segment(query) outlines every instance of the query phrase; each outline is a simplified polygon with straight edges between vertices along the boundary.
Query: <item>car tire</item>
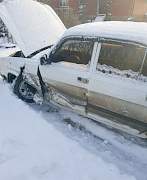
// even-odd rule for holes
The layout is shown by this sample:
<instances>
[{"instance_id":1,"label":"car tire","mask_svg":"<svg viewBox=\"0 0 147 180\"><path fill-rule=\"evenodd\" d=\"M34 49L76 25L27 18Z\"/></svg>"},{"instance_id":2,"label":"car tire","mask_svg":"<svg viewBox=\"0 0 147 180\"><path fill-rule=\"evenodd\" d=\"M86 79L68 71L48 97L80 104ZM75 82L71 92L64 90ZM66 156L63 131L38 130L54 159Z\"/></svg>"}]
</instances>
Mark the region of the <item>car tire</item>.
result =
<instances>
[{"instance_id":1,"label":"car tire","mask_svg":"<svg viewBox=\"0 0 147 180\"><path fill-rule=\"evenodd\" d=\"M23 77L24 76L18 76L15 82L14 86L13 91L18 97L19 98L24 101L28 103L34 103L34 96L37 90L26 81Z\"/></svg>"}]
</instances>

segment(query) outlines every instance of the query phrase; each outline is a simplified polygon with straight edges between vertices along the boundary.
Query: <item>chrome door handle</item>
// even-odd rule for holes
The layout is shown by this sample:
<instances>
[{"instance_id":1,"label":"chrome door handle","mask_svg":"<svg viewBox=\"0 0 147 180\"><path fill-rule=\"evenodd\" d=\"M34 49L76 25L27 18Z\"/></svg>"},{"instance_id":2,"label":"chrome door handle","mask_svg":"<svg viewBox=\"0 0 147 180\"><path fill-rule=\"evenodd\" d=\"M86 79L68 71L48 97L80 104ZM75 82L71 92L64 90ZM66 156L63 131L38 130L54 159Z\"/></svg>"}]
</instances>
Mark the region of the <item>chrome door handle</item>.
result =
<instances>
[{"instance_id":1,"label":"chrome door handle","mask_svg":"<svg viewBox=\"0 0 147 180\"><path fill-rule=\"evenodd\" d=\"M85 78L79 77L78 76L77 80L85 84L88 84L89 82L89 80Z\"/></svg>"}]
</instances>

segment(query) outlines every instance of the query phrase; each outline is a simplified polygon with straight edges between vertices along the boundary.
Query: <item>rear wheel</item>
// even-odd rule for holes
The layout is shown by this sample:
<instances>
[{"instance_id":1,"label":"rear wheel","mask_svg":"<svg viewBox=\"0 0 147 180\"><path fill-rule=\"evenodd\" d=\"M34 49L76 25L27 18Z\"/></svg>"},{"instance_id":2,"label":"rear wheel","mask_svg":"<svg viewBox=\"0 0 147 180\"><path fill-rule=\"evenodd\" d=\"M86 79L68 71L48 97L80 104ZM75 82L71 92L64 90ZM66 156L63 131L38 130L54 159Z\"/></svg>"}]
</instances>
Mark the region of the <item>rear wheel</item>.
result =
<instances>
[{"instance_id":1,"label":"rear wheel","mask_svg":"<svg viewBox=\"0 0 147 180\"><path fill-rule=\"evenodd\" d=\"M15 83L14 88L14 93L22 100L28 103L34 103L34 95L35 95L37 90L32 86L24 79L22 78L24 77L19 78L21 77L18 77Z\"/></svg>"}]
</instances>

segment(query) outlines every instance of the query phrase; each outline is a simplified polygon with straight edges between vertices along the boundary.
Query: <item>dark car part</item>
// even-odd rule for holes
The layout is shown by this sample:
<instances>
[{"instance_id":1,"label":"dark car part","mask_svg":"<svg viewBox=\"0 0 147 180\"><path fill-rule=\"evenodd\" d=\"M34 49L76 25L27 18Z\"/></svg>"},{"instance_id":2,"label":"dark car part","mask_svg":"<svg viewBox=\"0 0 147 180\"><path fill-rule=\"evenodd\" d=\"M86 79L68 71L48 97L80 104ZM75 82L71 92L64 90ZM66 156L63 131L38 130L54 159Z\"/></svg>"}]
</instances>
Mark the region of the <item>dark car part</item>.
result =
<instances>
[{"instance_id":1,"label":"dark car part","mask_svg":"<svg viewBox=\"0 0 147 180\"><path fill-rule=\"evenodd\" d=\"M32 85L27 82L26 78L24 78L23 73L23 72L25 68L25 66L23 67L21 67L20 73L15 82L13 92L22 100L28 103L34 103L34 95L35 95L37 90Z\"/></svg>"},{"instance_id":2,"label":"dark car part","mask_svg":"<svg viewBox=\"0 0 147 180\"><path fill-rule=\"evenodd\" d=\"M15 79L16 79L16 75L12 74L13 73L8 73L7 78L7 82L11 84L12 84Z\"/></svg>"}]
</instances>

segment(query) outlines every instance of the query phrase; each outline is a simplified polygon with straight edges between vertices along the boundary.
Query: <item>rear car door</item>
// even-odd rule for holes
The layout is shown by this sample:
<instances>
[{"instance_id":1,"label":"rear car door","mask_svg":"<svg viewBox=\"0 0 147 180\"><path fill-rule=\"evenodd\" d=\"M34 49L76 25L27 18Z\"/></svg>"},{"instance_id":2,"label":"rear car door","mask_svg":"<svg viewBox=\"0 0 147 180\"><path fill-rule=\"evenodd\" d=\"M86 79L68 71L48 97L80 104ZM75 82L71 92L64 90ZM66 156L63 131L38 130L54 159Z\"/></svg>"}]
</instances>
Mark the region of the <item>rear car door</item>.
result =
<instances>
[{"instance_id":1,"label":"rear car door","mask_svg":"<svg viewBox=\"0 0 147 180\"><path fill-rule=\"evenodd\" d=\"M48 87L53 87L57 92L61 96L68 100L69 104L61 101L57 103L65 106L69 106L75 108L77 104L78 111L79 109L80 111L79 106L81 107L81 111L84 112L87 104L87 87L89 82L90 74L90 68L91 60L93 57L96 50L93 40L86 40L79 38L73 39L69 38L64 40L56 47L52 52L50 57L52 61L51 65L48 65L40 66L41 76L42 74L43 79L48 85Z\"/></svg>"},{"instance_id":2,"label":"rear car door","mask_svg":"<svg viewBox=\"0 0 147 180\"><path fill-rule=\"evenodd\" d=\"M147 123L147 101L146 97L147 93L147 83L140 80L139 75L143 64L143 60L145 57L145 53L146 49L144 46L130 42L126 42L114 40L103 39L100 43L97 54L97 63L95 63L95 69L91 78L89 86L88 109L89 114L97 114L99 107L104 109L110 111L120 114L124 116L130 117ZM146 75L145 71L142 72Z\"/></svg>"}]
</instances>

